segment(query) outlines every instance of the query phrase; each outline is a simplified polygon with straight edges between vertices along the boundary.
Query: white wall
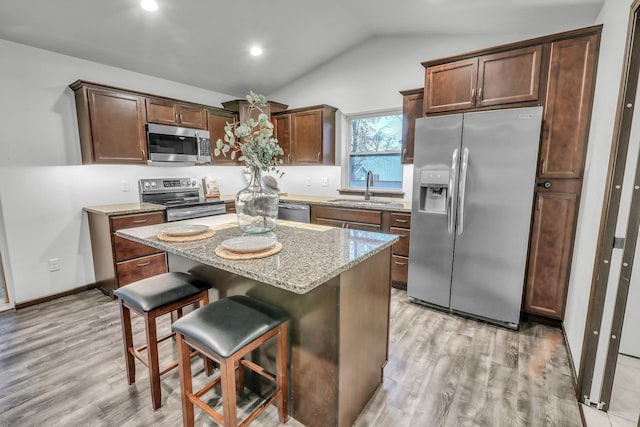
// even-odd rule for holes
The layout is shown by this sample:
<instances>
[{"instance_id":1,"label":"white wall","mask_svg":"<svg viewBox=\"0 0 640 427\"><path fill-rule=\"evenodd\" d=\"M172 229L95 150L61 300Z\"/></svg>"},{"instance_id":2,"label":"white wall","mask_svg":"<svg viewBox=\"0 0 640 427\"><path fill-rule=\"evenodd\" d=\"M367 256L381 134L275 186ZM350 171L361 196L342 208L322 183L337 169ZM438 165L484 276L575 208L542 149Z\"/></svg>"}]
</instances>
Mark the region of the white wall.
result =
<instances>
[{"instance_id":1,"label":"white wall","mask_svg":"<svg viewBox=\"0 0 640 427\"><path fill-rule=\"evenodd\" d=\"M589 138L581 203L578 221L564 323L569 345L575 364L579 365L581 356L590 292L605 186L622 70L628 18L631 0L606 0L596 23L604 23L600 49L594 103Z\"/></svg>"}]
</instances>

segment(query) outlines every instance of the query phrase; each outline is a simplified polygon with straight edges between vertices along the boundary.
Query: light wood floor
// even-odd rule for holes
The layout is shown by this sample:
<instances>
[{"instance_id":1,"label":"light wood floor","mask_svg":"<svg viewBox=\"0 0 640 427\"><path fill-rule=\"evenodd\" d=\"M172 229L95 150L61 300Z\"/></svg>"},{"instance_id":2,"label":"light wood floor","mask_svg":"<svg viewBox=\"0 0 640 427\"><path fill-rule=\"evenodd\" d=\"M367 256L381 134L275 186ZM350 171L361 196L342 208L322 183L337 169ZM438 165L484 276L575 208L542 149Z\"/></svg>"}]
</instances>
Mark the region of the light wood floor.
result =
<instances>
[{"instance_id":1,"label":"light wood floor","mask_svg":"<svg viewBox=\"0 0 640 427\"><path fill-rule=\"evenodd\" d=\"M526 323L516 332L436 311L408 302L404 292L394 289L392 295L390 352L383 383L357 421L356 426L581 426L578 404L574 398L570 370L560 331L543 325ZM162 408L154 412L151 407L146 370L138 363L136 384L128 387L124 367L118 305L97 291L92 290L17 311L0 313L0 426L180 426L181 422L178 375L174 371L162 377ZM251 425L260 426L279 426L276 408L271 407ZM193 367L197 382L205 381L200 362L194 359ZM196 409L196 425L216 425ZM250 395L241 402L245 410L256 403ZM295 420L290 419L286 426L300 426ZM137 322L134 331L142 332L141 323Z\"/></svg>"}]
</instances>

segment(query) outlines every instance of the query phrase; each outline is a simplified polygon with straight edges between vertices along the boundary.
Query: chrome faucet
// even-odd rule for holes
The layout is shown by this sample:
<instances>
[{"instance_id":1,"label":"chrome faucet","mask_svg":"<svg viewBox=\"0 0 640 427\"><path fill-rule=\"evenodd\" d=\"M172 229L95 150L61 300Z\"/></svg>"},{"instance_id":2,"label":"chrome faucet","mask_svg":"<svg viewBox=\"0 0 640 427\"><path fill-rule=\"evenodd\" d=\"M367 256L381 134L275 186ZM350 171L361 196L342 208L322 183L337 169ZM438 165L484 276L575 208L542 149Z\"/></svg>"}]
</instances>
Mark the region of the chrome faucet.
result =
<instances>
[{"instance_id":1,"label":"chrome faucet","mask_svg":"<svg viewBox=\"0 0 640 427\"><path fill-rule=\"evenodd\" d=\"M366 186L364 196L364 200L368 201L371 197L370 192L370 185L374 185L374 178L373 174L370 169L367 172L366 182Z\"/></svg>"}]
</instances>

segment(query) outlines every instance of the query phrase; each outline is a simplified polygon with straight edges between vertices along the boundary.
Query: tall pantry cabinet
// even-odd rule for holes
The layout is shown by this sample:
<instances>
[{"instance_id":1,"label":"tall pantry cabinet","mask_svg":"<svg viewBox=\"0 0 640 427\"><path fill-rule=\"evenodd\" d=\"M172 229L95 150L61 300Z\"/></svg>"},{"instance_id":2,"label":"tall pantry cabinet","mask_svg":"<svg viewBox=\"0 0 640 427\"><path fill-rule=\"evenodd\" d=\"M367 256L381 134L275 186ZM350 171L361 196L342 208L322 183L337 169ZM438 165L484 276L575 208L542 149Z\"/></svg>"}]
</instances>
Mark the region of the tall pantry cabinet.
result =
<instances>
[{"instance_id":1,"label":"tall pantry cabinet","mask_svg":"<svg viewBox=\"0 0 640 427\"><path fill-rule=\"evenodd\" d=\"M563 320L580 198L593 97L601 26L586 28L422 63L425 68L423 115L448 114L458 112L543 105L544 109L537 172L523 308L525 312Z\"/></svg>"}]
</instances>

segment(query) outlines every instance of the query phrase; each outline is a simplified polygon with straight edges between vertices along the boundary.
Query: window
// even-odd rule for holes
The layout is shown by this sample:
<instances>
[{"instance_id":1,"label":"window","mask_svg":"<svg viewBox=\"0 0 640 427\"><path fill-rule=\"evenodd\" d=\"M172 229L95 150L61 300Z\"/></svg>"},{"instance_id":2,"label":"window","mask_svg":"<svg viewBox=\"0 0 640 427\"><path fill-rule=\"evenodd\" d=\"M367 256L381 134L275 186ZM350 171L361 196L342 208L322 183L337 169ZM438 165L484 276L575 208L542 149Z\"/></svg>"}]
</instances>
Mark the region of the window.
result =
<instances>
[{"instance_id":1,"label":"window","mask_svg":"<svg viewBox=\"0 0 640 427\"><path fill-rule=\"evenodd\" d=\"M399 111L350 116L347 119L349 148L348 159L348 185L350 189L364 188L366 184L367 171L371 171L374 178L373 186L369 188L398 190L402 189L402 177L403 173L401 161L402 139L402 116Z\"/></svg>"}]
</instances>

